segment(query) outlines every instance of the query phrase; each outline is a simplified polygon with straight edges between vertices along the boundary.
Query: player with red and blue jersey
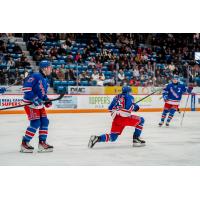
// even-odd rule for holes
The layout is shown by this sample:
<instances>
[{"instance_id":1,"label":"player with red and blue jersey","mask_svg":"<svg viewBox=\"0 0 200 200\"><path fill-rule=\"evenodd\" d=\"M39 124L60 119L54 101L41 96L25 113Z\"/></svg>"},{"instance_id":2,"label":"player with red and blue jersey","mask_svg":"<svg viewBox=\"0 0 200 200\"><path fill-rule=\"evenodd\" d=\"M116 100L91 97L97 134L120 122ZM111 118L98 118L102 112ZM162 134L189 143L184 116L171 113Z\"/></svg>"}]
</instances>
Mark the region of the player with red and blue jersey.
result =
<instances>
[{"instance_id":1,"label":"player with red and blue jersey","mask_svg":"<svg viewBox=\"0 0 200 200\"><path fill-rule=\"evenodd\" d=\"M39 63L39 68L40 68L39 72L32 73L28 75L24 81L23 87L22 89L24 93L24 96L23 101L26 103L33 103L30 105L28 105L24 107L26 113L30 122L30 124L26 130L25 134L23 137L21 147L21 152L26 153L32 153L34 149L29 143L36 133L39 128L39 138L38 151L41 152L49 152L53 151L53 146L50 145L46 143L47 136L48 134L48 130L49 120L48 120L46 112L45 107L50 107L52 104L49 100L47 96L48 85L48 81L47 76L51 74L52 70L52 68L50 62L46 60L44 60Z\"/></svg>"},{"instance_id":2,"label":"player with red and blue jersey","mask_svg":"<svg viewBox=\"0 0 200 200\"><path fill-rule=\"evenodd\" d=\"M169 124L173 117L176 111L178 110L180 102L182 98L182 95L187 92L190 93L192 92L193 87L188 87L187 89L185 85L179 82L179 77L176 75L174 75L172 79L172 82L167 85L163 90L163 94L162 95L165 102L164 108L162 113L161 120L159 124L159 126L162 126L164 123L165 119L168 113L168 117L166 122L166 126L169 126Z\"/></svg>"},{"instance_id":3,"label":"player with red and blue jersey","mask_svg":"<svg viewBox=\"0 0 200 200\"><path fill-rule=\"evenodd\" d=\"M134 103L134 98L131 94L131 87L125 85L122 89L122 93L114 97L114 98L108 108L111 113L111 115L113 119L112 125L110 133L106 133L99 136L92 135L89 140L88 147L91 148L98 142L112 142L116 141L118 137L126 126L130 126L135 127L135 130L133 134L133 146L143 146L145 145L145 141L140 138L142 131L144 123L144 119L145 118L130 114L134 111L136 112L140 109L138 105Z\"/></svg>"}]
</instances>

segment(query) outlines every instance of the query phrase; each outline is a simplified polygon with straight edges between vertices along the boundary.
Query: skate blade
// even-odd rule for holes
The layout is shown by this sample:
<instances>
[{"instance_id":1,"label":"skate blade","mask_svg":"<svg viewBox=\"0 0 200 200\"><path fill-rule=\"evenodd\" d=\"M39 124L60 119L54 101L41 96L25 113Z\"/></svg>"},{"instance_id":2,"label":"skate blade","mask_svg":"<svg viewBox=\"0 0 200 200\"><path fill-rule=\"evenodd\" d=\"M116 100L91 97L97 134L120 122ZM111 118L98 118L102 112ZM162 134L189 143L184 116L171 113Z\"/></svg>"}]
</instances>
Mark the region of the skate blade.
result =
<instances>
[{"instance_id":1,"label":"skate blade","mask_svg":"<svg viewBox=\"0 0 200 200\"><path fill-rule=\"evenodd\" d=\"M140 144L142 143L133 143L133 147L143 147L147 145L144 143Z\"/></svg>"},{"instance_id":2,"label":"skate blade","mask_svg":"<svg viewBox=\"0 0 200 200\"><path fill-rule=\"evenodd\" d=\"M51 149L38 149L38 153L44 153L53 152L53 148L49 148Z\"/></svg>"},{"instance_id":3,"label":"skate blade","mask_svg":"<svg viewBox=\"0 0 200 200\"><path fill-rule=\"evenodd\" d=\"M26 150L28 149L24 150L26 149L22 149L21 148L20 153L33 153L33 150Z\"/></svg>"},{"instance_id":4,"label":"skate blade","mask_svg":"<svg viewBox=\"0 0 200 200\"><path fill-rule=\"evenodd\" d=\"M88 148L92 148L94 145L93 146L93 141L95 136L91 136L88 144Z\"/></svg>"},{"instance_id":5,"label":"skate blade","mask_svg":"<svg viewBox=\"0 0 200 200\"><path fill-rule=\"evenodd\" d=\"M89 141L88 146L88 148L92 148L92 143L93 142Z\"/></svg>"}]
</instances>

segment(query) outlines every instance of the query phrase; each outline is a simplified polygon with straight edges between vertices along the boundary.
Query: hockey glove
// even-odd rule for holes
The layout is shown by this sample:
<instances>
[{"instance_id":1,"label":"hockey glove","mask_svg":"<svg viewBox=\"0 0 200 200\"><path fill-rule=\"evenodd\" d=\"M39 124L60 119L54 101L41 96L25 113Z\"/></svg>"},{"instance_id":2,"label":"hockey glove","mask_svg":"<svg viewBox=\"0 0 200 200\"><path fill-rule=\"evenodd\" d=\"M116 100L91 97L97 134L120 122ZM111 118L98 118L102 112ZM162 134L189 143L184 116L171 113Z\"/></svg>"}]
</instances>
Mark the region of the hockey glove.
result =
<instances>
[{"instance_id":1,"label":"hockey glove","mask_svg":"<svg viewBox=\"0 0 200 200\"><path fill-rule=\"evenodd\" d=\"M5 87L1 87L0 90L0 94L2 94L6 92L6 88Z\"/></svg>"},{"instance_id":2,"label":"hockey glove","mask_svg":"<svg viewBox=\"0 0 200 200\"><path fill-rule=\"evenodd\" d=\"M48 100L47 101L46 100L44 104L46 108L48 108L52 106L52 102Z\"/></svg>"},{"instance_id":3,"label":"hockey glove","mask_svg":"<svg viewBox=\"0 0 200 200\"><path fill-rule=\"evenodd\" d=\"M36 98L32 100L34 101L32 101L35 107L36 106L41 106L42 104L42 100L40 98L36 97Z\"/></svg>"},{"instance_id":4,"label":"hockey glove","mask_svg":"<svg viewBox=\"0 0 200 200\"><path fill-rule=\"evenodd\" d=\"M44 104L46 108L48 108L52 106L52 103L48 97L46 96L44 99L45 103Z\"/></svg>"},{"instance_id":5,"label":"hockey glove","mask_svg":"<svg viewBox=\"0 0 200 200\"><path fill-rule=\"evenodd\" d=\"M134 109L132 110L136 112L139 111L140 107L136 104L134 104Z\"/></svg>"}]
</instances>

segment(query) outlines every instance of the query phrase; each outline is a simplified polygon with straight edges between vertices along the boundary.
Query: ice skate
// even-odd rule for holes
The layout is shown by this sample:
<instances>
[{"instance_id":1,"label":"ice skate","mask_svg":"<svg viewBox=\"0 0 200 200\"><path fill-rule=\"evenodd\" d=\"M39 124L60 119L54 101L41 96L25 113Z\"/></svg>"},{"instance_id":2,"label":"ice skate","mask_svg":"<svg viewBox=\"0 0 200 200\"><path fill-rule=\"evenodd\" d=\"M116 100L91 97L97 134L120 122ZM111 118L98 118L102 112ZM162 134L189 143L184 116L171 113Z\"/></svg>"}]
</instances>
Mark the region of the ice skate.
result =
<instances>
[{"instance_id":1,"label":"ice skate","mask_svg":"<svg viewBox=\"0 0 200 200\"><path fill-rule=\"evenodd\" d=\"M166 124L166 127L169 127L169 122L166 122L165 126Z\"/></svg>"},{"instance_id":2,"label":"ice skate","mask_svg":"<svg viewBox=\"0 0 200 200\"><path fill-rule=\"evenodd\" d=\"M45 152L53 152L53 146L46 143L46 141L40 141L38 145L38 152L42 153Z\"/></svg>"},{"instance_id":3,"label":"ice skate","mask_svg":"<svg viewBox=\"0 0 200 200\"><path fill-rule=\"evenodd\" d=\"M139 137L134 137L133 140L133 147L138 147L145 146L145 144L146 142Z\"/></svg>"},{"instance_id":4,"label":"ice skate","mask_svg":"<svg viewBox=\"0 0 200 200\"><path fill-rule=\"evenodd\" d=\"M94 145L99 141L99 137L94 135L92 136L91 136L88 144L88 148L93 148Z\"/></svg>"},{"instance_id":5,"label":"ice skate","mask_svg":"<svg viewBox=\"0 0 200 200\"><path fill-rule=\"evenodd\" d=\"M162 121L158 124L159 126L160 127L165 123Z\"/></svg>"},{"instance_id":6,"label":"ice skate","mask_svg":"<svg viewBox=\"0 0 200 200\"><path fill-rule=\"evenodd\" d=\"M32 147L29 143L29 142L22 141L20 152L23 153L33 153L34 147Z\"/></svg>"}]
</instances>

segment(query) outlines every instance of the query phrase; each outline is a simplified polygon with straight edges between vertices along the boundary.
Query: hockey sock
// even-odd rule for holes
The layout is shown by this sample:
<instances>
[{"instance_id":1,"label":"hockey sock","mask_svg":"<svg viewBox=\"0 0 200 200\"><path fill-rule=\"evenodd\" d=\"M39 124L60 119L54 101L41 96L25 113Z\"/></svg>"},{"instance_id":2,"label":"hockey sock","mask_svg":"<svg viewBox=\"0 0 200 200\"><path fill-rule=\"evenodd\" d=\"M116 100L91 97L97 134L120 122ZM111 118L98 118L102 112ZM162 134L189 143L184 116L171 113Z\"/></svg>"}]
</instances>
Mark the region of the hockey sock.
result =
<instances>
[{"instance_id":1,"label":"hockey sock","mask_svg":"<svg viewBox=\"0 0 200 200\"><path fill-rule=\"evenodd\" d=\"M118 136L118 134L116 133L112 133L110 134L104 134L99 136L99 142L106 142L110 141L113 142L117 140Z\"/></svg>"},{"instance_id":2,"label":"hockey sock","mask_svg":"<svg viewBox=\"0 0 200 200\"><path fill-rule=\"evenodd\" d=\"M48 129L49 121L47 117L43 117L39 120L41 121L41 125L39 131L39 141L46 141L48 133Z\"/></svg>"},{"instance_id":3,"label":"hockey sock","mask_svg":"<svg viewBox=\"0 0 200 200\"><path fill-rule=\"evenodd\" d=\"M145 121L143 117L141 117L141 122L135 127L135 131L133 137L140 137L140 136L142 132L143 126Z\"/></svg>"},{"instance_id":4,"label":"hockey sock","mask_svg":"<svg viewBox=\"0 0 200 200\"><path fill-rule=\"evenodd\" d=\"M167 121L167 123L169 123L173 117L175 112L177 111L174 109L170 109L169 115Z\"/></svg>"},{"instance_id":5,"label":"hockey sock","mask_svg":"<svg viewBox=\"0 0 200 200\"><path fill-rule=\"evenodd\" d=\"M169 111L169 110L164 109L162 114L161 121L162 122L164 122L165 119L167 114Z\"/></svg>"},{"instance_id":6,"label":"hockey sock","mask_svg":"<svg viewBox=\"0 0 200 200\"><path fill-rule=\"evenodd\" d=\"M37 130L40 126L40 120L31 120L30 123L30 125L27 129L25 133L25 136L23 137L23 141L27 142L31 142L30 141L34 136Z\"/></svg>"}]
</instances>

